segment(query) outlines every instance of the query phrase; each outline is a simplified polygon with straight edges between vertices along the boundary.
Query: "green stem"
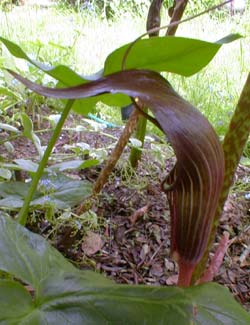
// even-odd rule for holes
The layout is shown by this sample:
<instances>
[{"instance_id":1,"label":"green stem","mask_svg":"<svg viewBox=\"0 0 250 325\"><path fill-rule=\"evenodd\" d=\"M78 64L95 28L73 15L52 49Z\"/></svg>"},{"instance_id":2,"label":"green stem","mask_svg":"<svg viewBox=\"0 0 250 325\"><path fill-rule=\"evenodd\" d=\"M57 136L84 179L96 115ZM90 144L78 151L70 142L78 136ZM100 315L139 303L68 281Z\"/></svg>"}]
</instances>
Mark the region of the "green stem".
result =
<instances>
[{"instance_id":1,"label":"green stem","mask_svg":"<svg viewBox=\"0 0 250 325\"><path fill-rule=\"evenodd\" d=\"M28 212L29 210L29 206L37 187L39 181L43 174L44 170L46 166L51 153L58 138L61 132L61 130L74 102L74 100L69 100L66 105L63 111L60 119L57 124L52 136L49 142L42 158L40 162L37 170L33 178L23 205L20 211L17 219L20 224L25 225L27 221Z\"/></svg>"},{"instance_id":2,"label":"green stem","mask_svg":"<svg viewBox=\"0 0 250 325\"><path fill-rule=\"evenodd\" d=\"M146 132L147 120L144 116L141 115L139 118L136 130L135 138L139 140L142 144L141 148L143 148L144 144L145 136ZM130 156L130 162L132 167L135 168L137 167L138 163L138 162L141 158L142 151L140 149L136 148L132 148ZM148 109L144 109L144 112L147 113L148 111Z\"/></svg>"}]
</instances>

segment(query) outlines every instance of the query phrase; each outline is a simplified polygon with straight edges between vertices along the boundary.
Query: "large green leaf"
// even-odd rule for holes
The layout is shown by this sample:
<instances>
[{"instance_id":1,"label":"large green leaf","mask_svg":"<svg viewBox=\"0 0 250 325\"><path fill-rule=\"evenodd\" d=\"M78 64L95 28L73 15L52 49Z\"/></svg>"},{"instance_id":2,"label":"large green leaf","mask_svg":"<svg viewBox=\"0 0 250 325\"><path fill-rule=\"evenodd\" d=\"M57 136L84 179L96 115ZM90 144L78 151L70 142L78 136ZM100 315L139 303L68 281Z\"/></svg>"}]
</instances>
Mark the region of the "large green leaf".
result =
<instances>
[{"instance_id":1,"label":"large green leaf","mask_svg":"<svg viewBox=\"0 0 250 325\"><path fill-rule=\"evenodd\" d=\"M180 37L174 37L170 36L166 37L156 37L140 40L135 43L131 49L127 57L126 62L125 69L147 69L162 72L162 71L171 72L185 76L190 76L196 73L206 66L213 58L223 44L233 41L241 37L239 34L233 34L214 43L199 40ZM108 75L122 70L122 64L124 56L131 45L130 43L117 49L108 56L105 62L104 75Z\"/></svg>"},{"instance_id":2,"label":"large green leaf","mask_svg":"<svg viewBox=\"0 0 250 325\"><path fill-rule=\"evenodd\" d=\"M65 272L74 270L73 266L66 260L44 240L39 236L33 234L24 228L18 226L16 222L8 218L0 216L0 269L9 273L20 279L26 283L31 285L36 290L40 291L40 282L55 270L62 272L63 269Z\"/></svg>"},{"instance_id":3,"label":"large green leaf","mask_svg":"<svg viewBox=\"0 0 250 325\"><path fill-rule=\"evenodd\" d=\"M0 322L4 324L119 324L170 324L221 324L244 325L249 324L250 320L249 314L235 301L226 288L212 283L185 289L176 287L132 286L116 284L102 276L90 271L81 271L75 268L40 236L32 233L10 218L0 216L0 269L10 273L33 287L35 291L34 298L30 297L26 289L22 288L21 285L12 281L0 280Z\"/></svg>"},{"instance_id":4,"label":"large green leaf","mask_svg":"<svg viewBox=\"0 0 250 325\"><path fill-rule=\"evenodd\" d=\"M57 87L73 86L88 82L91 80L96 80L101 76L103 71L101 71L91 76L82 76L75 72L67 66L63 65L53 66L44 64L32 59L16 44L0 36L0 41L4 44L12 55L20 59L23 59L35 66L58 81ZM109 94L105 94L105 95L89 98L78 100L74 102L72 109L77 112L86 115L96 106L97 102L101 101L108 105L113 106L121 106L129 104L131 101L128 96L120 94L113 96Z\"/></svg>"},{"instance_id":5,"label":"large green leaf","mask_svg":"<svg viewBox=\"0 0 250 325\"><path fill-rule=\"evenodd\" d=\"M233 34L215 43L212 43L199 40L180 37L156 37L148 39L144 39L137 41L130 52L126 61L126 69L136 68L139 69L149 69L161 72L166 71L180 74L185 76L189 76L197 72L209 63L223 44L233 41L241 37L239 34ZM104 73L101 71L91 76L81 76L65 65L60 65L55 67L43 64L32 59L16 44L0 36L0 41L5 45L11 54L18 58L23 59L34 65L58 81L57 87L70 86L74 86L88 82L100 78L102 74L106 75L121 70L123 58L127 50L132 45L130 43L117 49L108 56L105 62ZM86 115L95 107L97 102L101 101L106 104L112 106L124 106L130 103L129 97L123 94L117 94L113 95L107 94L97 96L78 100L74 102L72 109L77 112Z\"/></svg>"}]
</instances>

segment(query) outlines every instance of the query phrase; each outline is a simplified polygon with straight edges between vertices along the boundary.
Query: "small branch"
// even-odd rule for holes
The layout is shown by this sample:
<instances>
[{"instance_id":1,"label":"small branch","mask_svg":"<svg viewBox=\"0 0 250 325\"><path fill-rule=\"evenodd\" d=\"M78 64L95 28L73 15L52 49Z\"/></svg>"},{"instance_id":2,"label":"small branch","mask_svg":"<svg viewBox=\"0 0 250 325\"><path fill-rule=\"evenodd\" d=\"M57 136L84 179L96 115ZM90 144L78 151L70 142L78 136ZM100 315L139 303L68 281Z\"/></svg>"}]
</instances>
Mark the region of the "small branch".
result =
<instances>
[{"instance_id":1,"label":"small branch","mask_svg":"<svg viewBox=\"0 0 250 325\"><path fill-rule=\"evenodd\" d=\"M100 192L107 181L110 174L115 166L121 155L127 143L137 124L140 112L136 109L134 109L124 129L122 134L119 139L109 158L97 179L93 189L93 193L94 195L100 193Z\"/></svg>"},{"instance_id":2,"label":"small branch","mask_svg":"<svg viewBox=\"0 0 250 325\"><path fill-rule=\"evenodd\" d=\"M171 25L172 23L180 21L183 15L185 9L188 2L188 0L175 0L174 3L174 9L171 18L170 25L167 30L166 35L167 36L171 36L175 35L176 31L178 27L178 23L177 25Z\"/></svg>"}]
</instances>

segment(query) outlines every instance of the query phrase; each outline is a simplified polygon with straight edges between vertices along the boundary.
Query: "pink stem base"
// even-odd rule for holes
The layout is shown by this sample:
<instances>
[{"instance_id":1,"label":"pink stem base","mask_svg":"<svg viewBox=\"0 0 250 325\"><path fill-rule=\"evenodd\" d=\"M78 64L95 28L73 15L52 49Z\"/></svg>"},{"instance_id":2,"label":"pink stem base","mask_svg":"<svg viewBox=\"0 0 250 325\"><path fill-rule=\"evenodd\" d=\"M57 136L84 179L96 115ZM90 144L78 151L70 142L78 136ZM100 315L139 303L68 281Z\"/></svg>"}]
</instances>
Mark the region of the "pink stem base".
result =
<instances>
[{"instance_id":1,"label":"pink stem base","mask_svg":"<svg viewBox=\"0 0 250 325\"><path fill-rule=\"evenodd\" d=\"M204 274L198 282L198 283L202 283L212 281L214 277L218 274L220 267L222 263L227 249L229 244L229 234L228 232L224 232L219 244L219 245L214 255L208 268L205 272Z\"/></svg>"},{"instance_id":2,"label":"pink stem base","mask_svg":"<svg viewBox=\"0 0 250 325\"><path fill-rule=\"evenodd\" d=\"M195 266L194 264L191 264L184 261L180 261L178 262L179 268L179 273L177 285L183 287L189 287L191 282L192 274L194 270Z\"/></svg>"}]
</instances>

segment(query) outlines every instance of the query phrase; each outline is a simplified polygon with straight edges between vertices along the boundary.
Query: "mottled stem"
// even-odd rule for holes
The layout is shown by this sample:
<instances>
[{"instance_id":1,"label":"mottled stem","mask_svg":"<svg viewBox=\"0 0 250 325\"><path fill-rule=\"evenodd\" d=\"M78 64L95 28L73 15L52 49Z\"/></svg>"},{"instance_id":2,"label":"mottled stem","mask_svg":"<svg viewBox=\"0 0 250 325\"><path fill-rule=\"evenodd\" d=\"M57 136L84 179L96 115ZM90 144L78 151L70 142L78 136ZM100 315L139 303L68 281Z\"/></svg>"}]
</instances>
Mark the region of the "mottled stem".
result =
<instances>
[{"instance_id":1,"label":"mottled stem","mask_svg":"<svg viewBox=\"0 0 250 325\"><path fill-rule=\"evenodd\" d=\"M192 283L194 283L199 279L200 279L205 269L211 247L214 241L215 236L220 217L231 186L233 181L234 175L250 133L250 74L249 74L245 84L242 91L241 95L234 113L231 120L228 131L225 136L223 144L223 148L225 159L225 173L224 182L219 201L215 215L213 225L210 236L208 245L206 251L203 256L201 262L197 266L193 275L192 279Z\"/></svg>"}]
</instances>

